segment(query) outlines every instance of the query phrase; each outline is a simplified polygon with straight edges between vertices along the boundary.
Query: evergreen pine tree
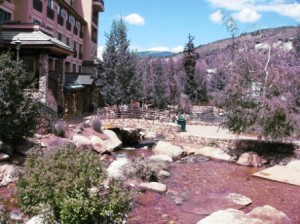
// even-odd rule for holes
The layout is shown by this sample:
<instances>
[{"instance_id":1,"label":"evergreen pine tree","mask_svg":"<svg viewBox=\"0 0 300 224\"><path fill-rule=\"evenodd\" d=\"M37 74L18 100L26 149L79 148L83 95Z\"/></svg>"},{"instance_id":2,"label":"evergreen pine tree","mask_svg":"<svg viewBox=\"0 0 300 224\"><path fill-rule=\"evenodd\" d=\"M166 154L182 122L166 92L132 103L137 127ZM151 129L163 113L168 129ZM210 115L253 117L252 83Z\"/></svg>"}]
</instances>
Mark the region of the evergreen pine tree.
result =
<instances>
[{"instance_id":1,"label":"evergreen pine tree","mask_svg":"<svg viewBox=\"0 0 300 224\"><path fill-rule=\"evenodd\" d=\"M196 57L194 43L193 44L194 37L189 34L188 39L188 43L185 45L184 52L183 66L185 71L184 90L184 93L193 101L195 100L196 96L196 89L197 87L195 78L196 70L196 62L197 58Z\"/></svg>"},{"instance_id":2,"label":"evergreen pine tree","mask_svg":"<svg viewBox=\"0 0 300 224\"><path fill-rule=\"evenodd\" d=\"M101 93L107 105L119 105L122 103L130 103L130 99L136 99L138 96L139 80L136 76L135 66L136 62L134 55L129 51L129 46L130 42L127 38L127 29L122 18L113 21L110 34L106 35L107 38L106 47L103 53L102 73L100 71L99 77L102 88L101 89Z\"/></svg>"}]
</instances>

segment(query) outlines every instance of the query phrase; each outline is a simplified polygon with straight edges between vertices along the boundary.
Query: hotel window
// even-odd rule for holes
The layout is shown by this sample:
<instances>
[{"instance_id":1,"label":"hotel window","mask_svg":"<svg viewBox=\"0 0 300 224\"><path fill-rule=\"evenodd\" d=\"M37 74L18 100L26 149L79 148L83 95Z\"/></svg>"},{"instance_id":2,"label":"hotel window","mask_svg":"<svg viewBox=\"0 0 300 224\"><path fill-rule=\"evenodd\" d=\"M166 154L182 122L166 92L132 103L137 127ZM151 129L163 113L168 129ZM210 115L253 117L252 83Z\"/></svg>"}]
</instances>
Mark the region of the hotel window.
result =
<instances>
[{"instance_id":1,"label":"hotel window","mask_svg":"<svg viewBox=\"0 0 300 224\"><path fill-rule=\"evenodd\" d=\"M60 5L56 6L58 7L58 15L62 17L63 17L63 9Z\"/></svg>"},{"instance_id":2,"label":"hotel window","mask_svg":"<svg viewBox=\"0 0 300 224\"><path fill-rule=\"evenodd\" d=\"M52 9L53 9L54 3L53 5L53 0L47 0L47 6Z\"/></svg>"},{"instance_id":3,"label":"hotel window","mask_svg":"<svg viewBox=\"0 0 300 224\"><path fill-rule=\"evenodd\" d=\"M66 42L67 46L70 46L70 38L68 37L66 37Z\"/></svg>"},{"instance_id":4,"label":"hotel window","mask_svg":"<svg viewBox=\"0 0 300 224\"><path fill-rule=\"evenodd\" d=\"M62 33L58 32L57 37L58 40L62 41Z\"/></svg>"},{"instance_id":5,"label":"hotel window","mask_svg":"<svg viewBox=\"0 0 300 224\"><path fill-rule=\"evenodd\" d=\"M73 72L76 72L76 64L73 64Z\"/></svg>"},{"instance_id":6,"label":"hotel window","mask_svg":"<svg viewBox=\"0 0 300 224\"><path fill-rule=\"evenodd\" d=\"M11 17L11 13L8 12L3 10L4 9L0 9L0 22L12 21L11 20L12 15Z\"/></svg>"}]
</instances>

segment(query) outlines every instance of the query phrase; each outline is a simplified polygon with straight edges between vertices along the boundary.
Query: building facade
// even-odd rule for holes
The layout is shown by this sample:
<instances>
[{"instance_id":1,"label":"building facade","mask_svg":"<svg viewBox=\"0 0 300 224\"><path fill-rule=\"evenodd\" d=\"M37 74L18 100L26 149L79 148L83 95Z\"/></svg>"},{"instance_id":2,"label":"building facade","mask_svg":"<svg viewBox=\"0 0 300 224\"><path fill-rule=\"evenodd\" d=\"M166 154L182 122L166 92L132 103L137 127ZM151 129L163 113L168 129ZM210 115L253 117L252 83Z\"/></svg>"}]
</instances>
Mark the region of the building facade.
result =
<instances>
[{"instance_id":1,"label":"building facade","mask_svg":"<svg viewBox=\"0 0 300 224\"><path fill-rule=\"evenodd\" d=\"M43 103L52 109L60 113L70 112L65 108L72 108L70 104L79 109L79 113L84 110L76 104L85 100L81 97L83 89L88 87L77 82L71 83L66 83L66 80L72 80L72 77L66 77L80 74L88 76L85 79L92 76L96 72L97 60L97 50L99 19L99 13L104 11L104 4L103 0L4 0L0 5L0 21L1 25L0 34L0 49L9 49L18 56L17 60L22 60L28 74L28 80L36 83L35 88L31 90ZM90 104L96 104L98 99L91 93L89 97L95 100ZM88 91L97 91L96 87ZM94 107L98 105L91 105Z\"/></svg>"}]
</instances>

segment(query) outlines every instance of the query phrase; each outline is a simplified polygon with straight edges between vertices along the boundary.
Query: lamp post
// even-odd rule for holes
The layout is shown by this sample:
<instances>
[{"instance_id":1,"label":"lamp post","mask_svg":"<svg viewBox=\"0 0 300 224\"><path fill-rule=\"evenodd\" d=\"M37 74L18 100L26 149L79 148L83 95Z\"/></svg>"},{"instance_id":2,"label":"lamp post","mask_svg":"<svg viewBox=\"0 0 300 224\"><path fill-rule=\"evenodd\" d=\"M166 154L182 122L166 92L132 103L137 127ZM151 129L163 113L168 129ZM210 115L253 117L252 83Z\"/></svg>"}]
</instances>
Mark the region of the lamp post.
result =
<instances>
[{"instance_id":1,"label":"lamp post","mask_svg":"<svg viewBox=\"0 0 300 224\"><path fill-rule=\"evenodd\" d=\"M21 42L18 37L16 41L15 40L16 47L17 59L17 63L19 63L19 54L21 46Z\"/></svg>"}]
</instances>

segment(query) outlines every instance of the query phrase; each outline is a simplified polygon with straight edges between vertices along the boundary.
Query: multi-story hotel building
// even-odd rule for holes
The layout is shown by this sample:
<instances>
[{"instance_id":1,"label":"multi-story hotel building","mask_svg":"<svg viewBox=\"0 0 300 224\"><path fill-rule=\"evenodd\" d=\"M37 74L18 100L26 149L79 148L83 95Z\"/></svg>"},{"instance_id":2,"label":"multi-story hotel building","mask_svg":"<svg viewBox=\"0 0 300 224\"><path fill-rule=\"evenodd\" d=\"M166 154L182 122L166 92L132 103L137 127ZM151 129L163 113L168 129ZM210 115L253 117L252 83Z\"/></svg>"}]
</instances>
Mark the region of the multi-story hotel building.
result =
<instances>
[{"instance_id":1,"label":"multi-story hotel building","mask_svg":"<svg viewBox=\"0 0 300 224\"><path fill-rule=\"evenodd\" d=\"M62 113L67 112L84 111L96 106L98 94L93 82L92 75L96 72L99 13L104 11L104 4L103 0L4 0L0 5L0 49L8 49L16 55L16 60L20 60L24 63L28 76L28 81L36 82L36 88L31 91L46 105L54 110Z\"/></svg>"}]
</instances>

